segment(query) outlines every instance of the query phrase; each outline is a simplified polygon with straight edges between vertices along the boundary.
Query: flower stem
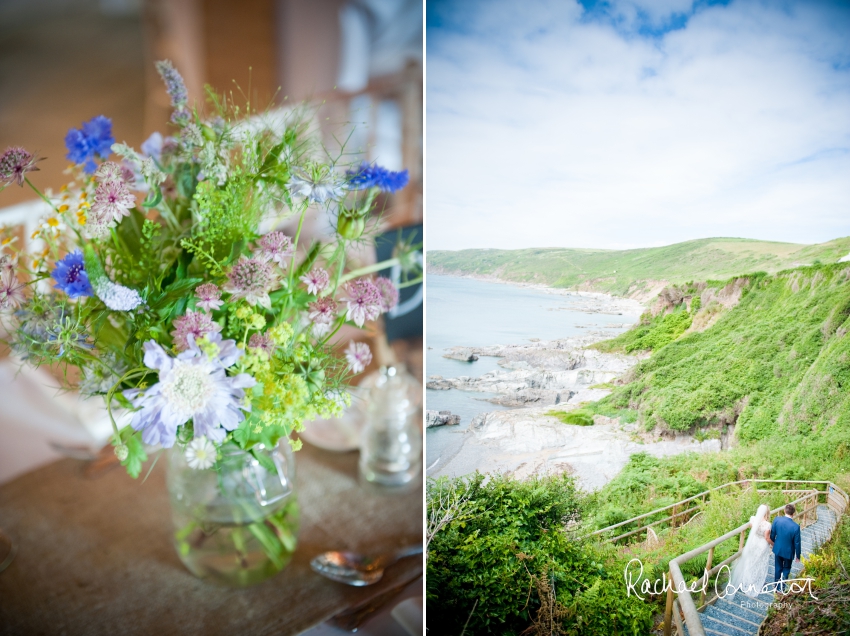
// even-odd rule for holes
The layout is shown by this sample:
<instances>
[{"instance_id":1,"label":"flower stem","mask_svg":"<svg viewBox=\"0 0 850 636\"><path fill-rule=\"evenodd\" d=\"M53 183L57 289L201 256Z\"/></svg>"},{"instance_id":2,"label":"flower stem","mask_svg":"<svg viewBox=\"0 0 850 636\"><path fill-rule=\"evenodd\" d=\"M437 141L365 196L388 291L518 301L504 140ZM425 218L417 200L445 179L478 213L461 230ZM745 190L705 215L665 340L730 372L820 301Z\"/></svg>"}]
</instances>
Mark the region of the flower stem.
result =
<instances>
[{"instance_id":1,"label":"flower stem","mask_svg":"<svg viewBox=\"0 0 850 636\"><path fill-rule=\"evenodd\" d=\"M396 258L392 258L375 264L354 270L342 277L338 282L339 285L350 280L366 274L372 273L391 268L392 266L400 264L400 259Z\"/></svg>"}]
</instances>

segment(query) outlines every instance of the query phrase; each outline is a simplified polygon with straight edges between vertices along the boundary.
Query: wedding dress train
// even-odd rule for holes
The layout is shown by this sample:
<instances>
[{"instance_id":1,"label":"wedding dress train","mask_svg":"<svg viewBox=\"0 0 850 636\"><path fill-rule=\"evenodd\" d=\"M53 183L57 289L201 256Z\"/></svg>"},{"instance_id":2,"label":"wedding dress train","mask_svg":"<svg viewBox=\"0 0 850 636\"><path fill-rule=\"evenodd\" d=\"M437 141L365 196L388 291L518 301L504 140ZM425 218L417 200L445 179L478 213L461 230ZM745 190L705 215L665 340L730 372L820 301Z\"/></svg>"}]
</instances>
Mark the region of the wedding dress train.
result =
<instances>
[{"instance_id":1,"label":"wedding dress train","mask_svg":"<svg viewBox=\"0 0 850 636\"><path fill-rule=\"evenodd\" d=\"M760 594L763 588L767 574L771 552L771 547L764 535L770 530L771 524L766 518L769 509L767 505L761 505L754 516L750 518L751 531L741 556L733 567L730 580L730 585L743 591L748 597L755 598Z\"/></svg>"}]
</instances>

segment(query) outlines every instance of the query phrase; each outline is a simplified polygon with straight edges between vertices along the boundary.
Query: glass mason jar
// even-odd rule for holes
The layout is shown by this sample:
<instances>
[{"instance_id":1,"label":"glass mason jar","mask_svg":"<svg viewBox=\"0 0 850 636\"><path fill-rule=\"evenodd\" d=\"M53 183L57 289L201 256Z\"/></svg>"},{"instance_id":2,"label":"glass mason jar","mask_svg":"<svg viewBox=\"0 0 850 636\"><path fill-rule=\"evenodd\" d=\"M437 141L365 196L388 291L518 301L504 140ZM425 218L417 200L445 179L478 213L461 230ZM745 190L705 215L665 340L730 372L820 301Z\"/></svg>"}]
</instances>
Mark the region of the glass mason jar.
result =
<instances>
[{"instance_id":1,"label":"glass mason jar","mask_svg":"<svg viewBox=\"0 0 850 636\"><path fill-rule=\"evenodd\" d=\"M296 546L299 523L299 515L294 482L295 473L293 453L287 439L283 438L273 450L260 445L249 453L232 444L221 448L221 458L213 469L194 469L189 466L181 449L175 445L169 452L167 479L174 529L174 545L181 560L192 573L203 580L234 587L243 587L258 583L281 571L290 561Z\"/></svg>"}]
</instances>

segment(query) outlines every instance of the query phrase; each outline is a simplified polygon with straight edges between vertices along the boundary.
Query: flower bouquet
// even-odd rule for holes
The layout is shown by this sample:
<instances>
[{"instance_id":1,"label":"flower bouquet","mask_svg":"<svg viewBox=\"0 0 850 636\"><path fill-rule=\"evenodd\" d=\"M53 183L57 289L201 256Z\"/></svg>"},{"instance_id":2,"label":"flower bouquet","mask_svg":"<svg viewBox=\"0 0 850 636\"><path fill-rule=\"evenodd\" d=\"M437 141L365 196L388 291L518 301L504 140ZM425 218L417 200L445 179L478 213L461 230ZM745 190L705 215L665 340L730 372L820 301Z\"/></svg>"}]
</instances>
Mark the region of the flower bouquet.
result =
<instances>
[{"instance_id":1,"label":"flower bouquet","mask_svg":"<svg viewBox=\"0 0 850 636\"><path fill-rule=\"evenodd\" d=\"M0 185L30 185L52 210L32 236L35 253L18 252L11 229L4 230L0 260L0 311L12 350L32 365L57 362L80 373L65 375L66 383L84 395L103 395L112 425L114 453L133 478L139 475L152 447L169 449L169 483L175 522L175 545L184 562L195 574L235 585L251 584L283 568L294 550L298 514L293 491L292 454L300 442L289 438L310 418L339 416L347 401L346 380L369 365L372 356L366 343L351 341L344 357L334 355L331 340L346 322L361 327L396 305L399 292L390 280L371 275L391 266L402 266L404 286L421 278L413 245L400 243L392 260L350 272L346 266L346 244L366 239L380 192L394 192L407 184L407 172L392 172L372 164L344 165L316 143L304 111L292 110L272 123L207 90L213 117L205 118L189 106L183 79L168 61L156 63L172 102L173 136L152 135L137 151L113 139L110 120L99 115L66 136L71 181L56 194L36 190L27 177L40 159L22 148L8 148L0 157ZM336 219L333 240L300 244L304 215L315 205ZM291 214L299 220L293 237L272 228Z\"/></svg>"}]
</instances>

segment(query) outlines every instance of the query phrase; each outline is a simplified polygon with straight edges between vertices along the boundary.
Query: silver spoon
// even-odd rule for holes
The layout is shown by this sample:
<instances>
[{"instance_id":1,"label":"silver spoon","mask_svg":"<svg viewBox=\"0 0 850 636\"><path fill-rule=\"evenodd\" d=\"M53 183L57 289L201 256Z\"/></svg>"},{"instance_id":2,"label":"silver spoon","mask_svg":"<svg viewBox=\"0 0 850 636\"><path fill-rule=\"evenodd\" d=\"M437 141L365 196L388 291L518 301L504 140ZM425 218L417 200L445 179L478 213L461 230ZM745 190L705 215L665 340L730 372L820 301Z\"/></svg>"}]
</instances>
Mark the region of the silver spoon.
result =
<instances>
[{"instance_id":1,"label":"silver spoon","mask_svg":"<svg viewBox=\"0 0 850 636\"><path fill-rule=\"evenodd\" d=\"M335 581L354 586L366 586L376 583L381 579L386 568L403 558L422 553L423 549L422 543L400 549L394 552L375 556L366 556L351 552L330 551L319 555L311 560L311 568L317 573Z\"/></svg>"}]
</instances>

